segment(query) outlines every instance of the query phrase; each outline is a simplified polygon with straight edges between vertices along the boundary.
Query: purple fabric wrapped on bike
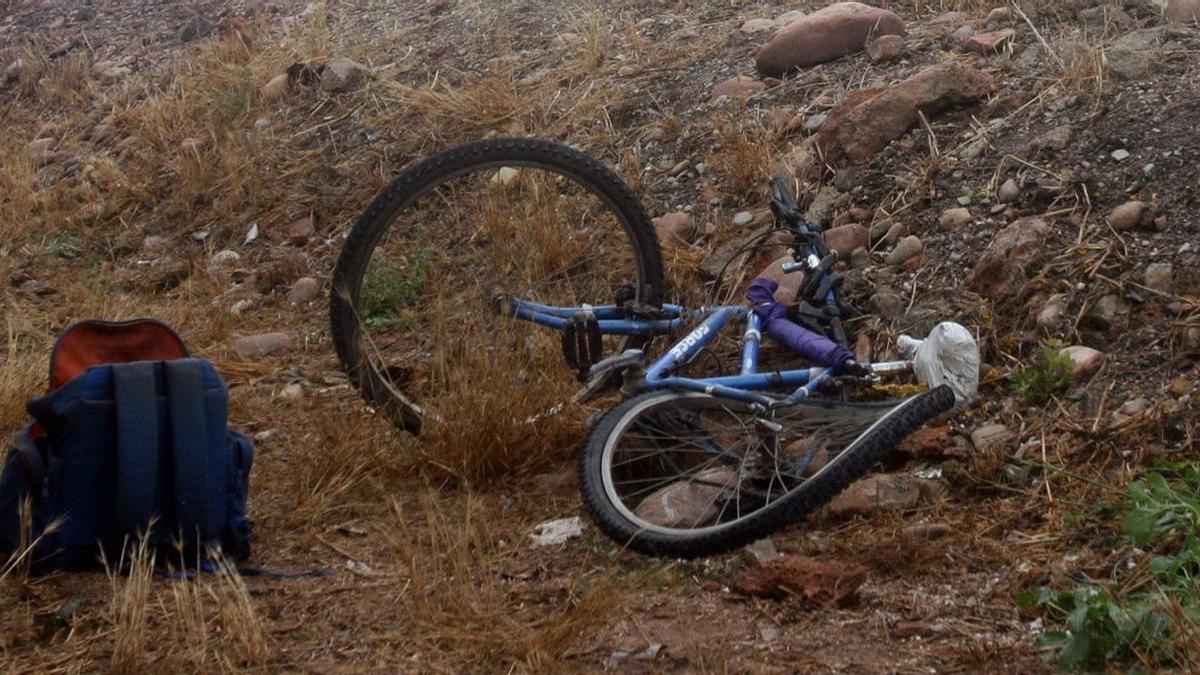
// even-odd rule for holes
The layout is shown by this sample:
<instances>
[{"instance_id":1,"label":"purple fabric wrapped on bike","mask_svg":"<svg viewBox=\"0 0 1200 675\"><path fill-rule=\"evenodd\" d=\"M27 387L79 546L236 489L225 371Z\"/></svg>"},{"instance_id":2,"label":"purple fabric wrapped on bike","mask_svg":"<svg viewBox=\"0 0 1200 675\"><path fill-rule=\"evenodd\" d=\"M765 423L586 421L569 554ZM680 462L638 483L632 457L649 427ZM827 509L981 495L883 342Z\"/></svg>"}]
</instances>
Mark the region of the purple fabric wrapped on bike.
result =
<instances>
[{"instance_id":1,"label":"purple fabric wrapped on bike","mask_svg":"<svg viewBox=\"0 0 1200 675\"><path fill-rule=\"evenodd\" d=\"M837 368L855 357L853 353L824 336L802 327L788 318L787 308L775 301L774 294L779 286L777 281L764 277L759 277L752 282L746 293L746 298L751 302L753 310L762 319L765 331L772 337L806 359L818 364Z\"/></svg>"}]
</instances>

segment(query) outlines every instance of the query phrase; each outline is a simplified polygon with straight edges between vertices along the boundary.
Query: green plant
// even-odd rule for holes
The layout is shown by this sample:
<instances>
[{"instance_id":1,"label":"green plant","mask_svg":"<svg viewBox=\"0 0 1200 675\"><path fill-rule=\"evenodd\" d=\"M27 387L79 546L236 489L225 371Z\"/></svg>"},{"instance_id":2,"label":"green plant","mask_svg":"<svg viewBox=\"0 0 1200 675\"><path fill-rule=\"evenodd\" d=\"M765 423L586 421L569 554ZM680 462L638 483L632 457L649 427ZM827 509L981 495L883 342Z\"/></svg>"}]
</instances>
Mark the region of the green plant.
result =
<instances>
[{"instance_id":1,"label":"green plant","mask_svg":"<svg viewBox=\"0 0 1200 675\"><path fill-rule=\"evenodd\" d=\"M1171 465L1158 468L1130 486L1123 524L1124 534L1132 544L1157 550L1143 570L1119 584L1084 583L1072 591L1043 588L1017 596L1019 604L1041 607L1052 620L1063 623L1063 630L1050 631L1040 638L1039 645L1047 650L1048 659L1069 670L1098 670L1115 661L1134 659L1150 667L1171 666L1193 670L1200 656L1200 593L1195 580L1200 571L1200 538L1196 537L1200 521L1200 473L1193 465Z\"/></svg>"},{"instance_id":2,"label":"green plant","mask_svg":"<svg viewBox=\"0 0 1200 675\"><path fill-rule=\"evenodd\" d=\"M415 305L419 302L426 279L427 268L432 254L432 247L421 246L408 264L380 266L372 269L363 285L360 301L361 319L368 328L395 329L403 328L409 320L402 310Z\"/></svg>"},{"instance_id":3,"label":"green plant","mask_svg":"<svg viewBox=\"0 0 1200 675\"><path fill-rule=\"evenodd\" d=\"M1055 345L1045 343L1039 349L1036 359L1031 365L1013 372L1010 377L1015 390L1022 400L1028 404L1036 404L1044 402L1067 391L1070 385L1074 363L1069 355L1061 353Z\"/></svg>"}]
</instances>

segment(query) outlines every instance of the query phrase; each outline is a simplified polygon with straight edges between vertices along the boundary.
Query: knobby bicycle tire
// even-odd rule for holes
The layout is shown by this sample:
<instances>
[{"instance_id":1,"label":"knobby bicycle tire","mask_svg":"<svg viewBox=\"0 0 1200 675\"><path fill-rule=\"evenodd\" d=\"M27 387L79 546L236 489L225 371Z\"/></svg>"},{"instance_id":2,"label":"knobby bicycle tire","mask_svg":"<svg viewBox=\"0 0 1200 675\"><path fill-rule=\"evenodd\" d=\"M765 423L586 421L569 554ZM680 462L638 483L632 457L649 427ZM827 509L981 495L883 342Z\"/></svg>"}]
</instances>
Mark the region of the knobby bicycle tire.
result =
<instances>
[{"instance_id":1,"label":"knobby bicycle tire","mask_svg":"<svg viewBox=\"0 0 1200 675\"><path fill-rule=\"evenodd\" d=\"M904 402L873 425L817 473L786 495L744 518L712 531L694 534L664 534L643 529L620 512L612 502L604 484L603 461L610 436L619 431L629 415L648 409L647 402L705 395L674 392L651 392L628 400L606 413L587 439L579 461L580 486L585 505L600 529L617 543L647 555L687 558L715 555L736 549L797 522L830 501L856 480L869 472L873 465L902 440L931 419L953 407L955 401L952 389L943 385Z\"/></svg>"},{"instance_id":2,"label":"knobby bicycle tire","mask_svg":"<svg viewBox=\"0 0 1200 675\"><path fill-rule=\"evenodd\" d=\"M501 138L464 143L424 159L399 174L379 192L353 226L334 269L330 303L331 333L341 366L369 404L385 407L399 428L419 434L422 422L419 406L389 385L371 364L365 352L357 308L366 271L374 251L400 212L432 189L466 173L492 167L513 166L538 168L565 176L602 200L623 226L639 273L638 301L657 307L663 300L664 273L661 252L654 227L638 198L620 177L603 164L572 148L546 140ZM643 336L632 336L621 348L642 347L649 339ZM612 299L596 298L594 304L604 304Z\"/></svg>"}]
</instances>

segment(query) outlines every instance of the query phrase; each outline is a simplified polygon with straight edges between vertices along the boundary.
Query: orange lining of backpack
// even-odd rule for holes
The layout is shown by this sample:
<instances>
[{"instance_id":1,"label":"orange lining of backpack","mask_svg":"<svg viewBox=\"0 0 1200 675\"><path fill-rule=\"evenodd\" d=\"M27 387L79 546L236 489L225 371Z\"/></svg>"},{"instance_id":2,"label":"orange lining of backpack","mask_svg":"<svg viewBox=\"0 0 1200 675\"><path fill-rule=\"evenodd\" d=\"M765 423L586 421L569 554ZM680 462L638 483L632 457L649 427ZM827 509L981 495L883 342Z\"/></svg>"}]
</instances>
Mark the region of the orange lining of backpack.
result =
<instances>
[{"instance_id":1,"label":"orange lining of backpack","mask_svg":"<svg viewBox=\"0 0 1200 675\"><path fill-rule=\"evenodd\" d=\"M57 340L50 362L50 391L54 391L89 368L100 364L155 360L170 360L189 357L189 352L181 337L169 326L155 319L142 318L124 321L86 320L70 325Z\"/></svg>"}]
</instances>

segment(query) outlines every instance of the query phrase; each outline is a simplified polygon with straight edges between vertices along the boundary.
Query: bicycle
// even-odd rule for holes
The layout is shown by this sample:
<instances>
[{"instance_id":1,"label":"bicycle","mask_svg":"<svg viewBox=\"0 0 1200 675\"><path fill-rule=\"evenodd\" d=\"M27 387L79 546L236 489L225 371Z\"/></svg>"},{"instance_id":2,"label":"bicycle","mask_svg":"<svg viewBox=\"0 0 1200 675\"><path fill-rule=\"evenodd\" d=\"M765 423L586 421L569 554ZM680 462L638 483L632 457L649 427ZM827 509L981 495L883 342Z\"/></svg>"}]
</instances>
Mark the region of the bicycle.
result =
<instances>
[{"instance_id":1,"label":"bicycle","mask_svg":"<svg viewBox=\"0 0 1200 675\"><path fill-rule=\"evenodd\" d=\"M440 373L400 380L380 343L409 344L418 330L394 328L379 339L363 335L372 318L364 315L364 280L370 263L401 213L425 213L413 229L429 233L431 217L447 228L464 224L458 241L500 243L499 250L526 254L516 265L472 251L470 261L481 260L498 274L450 292L436 284L412 304L466 310L461 332L434 331L444 337L470 339L494 357L557 349L585 384L574 399L583 402L618 388L625 400L604 412L585 441L578 465L583 502L603 532L642 554L693 557L726 552L790 525L831 500L910 433L956 404L955 395L944 383L902 400L854 402L852 393L881 379L911 373L911 361L863 364L861 376L842 376L825 366L759 371L763 320L746 305L715 305L692 310L665 302L662 254L647 214L629 187L611 170L579 152L548 141L499 139L467 143L418 162L381 191L352 229L335 270L330 312L337 356L368 402L387 410L401 428L418 434L428 419L451 423L414 400L405 390L415 388L427 393L453 380ZM771 206L776 225L792 234L795 254L783 272L806 274L799 295L798 322L846 347L843 318L854 310L840 295L841 280L820 230L805 221L787 184L778 178L771 183ZM527 200L554 203L553 218L582 215L586 242L544 269L540 259L577 234L503 245L510 233L490 226L497 200L518 211ZM683 373L727 326L744 321L738 373L691 377ZM598 211L564 208L563 194L592 195L612 212L606 237L594 236ZM646 356L654 338L695 324L685 335L649 362ZM474 173L465 190L444 188L449 182ZM579 256L604 243L600 264ZM539 337L519 331L525 326L553 329ZM548 171L549 180L524 176L530 170ZM437 206L425 212L417 206L423 198ZM513 360L512 367L524 372L525 360ZM444 371L452 361L434 359ZM510 229L530 229L522 220ZM417 341L429 350L432 338Z\"/></svg>"}]
</instances>

